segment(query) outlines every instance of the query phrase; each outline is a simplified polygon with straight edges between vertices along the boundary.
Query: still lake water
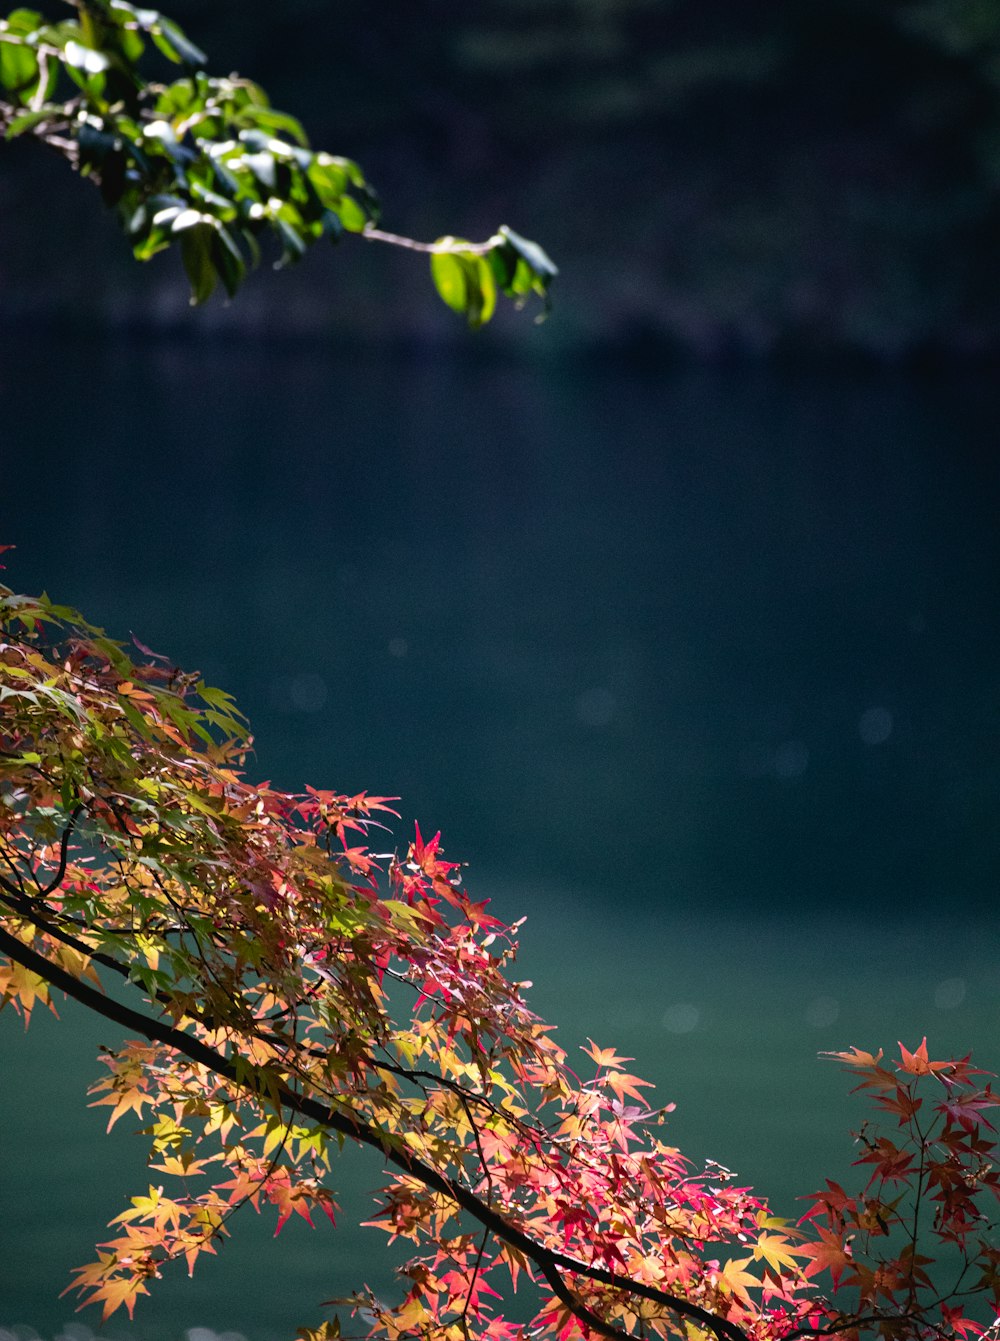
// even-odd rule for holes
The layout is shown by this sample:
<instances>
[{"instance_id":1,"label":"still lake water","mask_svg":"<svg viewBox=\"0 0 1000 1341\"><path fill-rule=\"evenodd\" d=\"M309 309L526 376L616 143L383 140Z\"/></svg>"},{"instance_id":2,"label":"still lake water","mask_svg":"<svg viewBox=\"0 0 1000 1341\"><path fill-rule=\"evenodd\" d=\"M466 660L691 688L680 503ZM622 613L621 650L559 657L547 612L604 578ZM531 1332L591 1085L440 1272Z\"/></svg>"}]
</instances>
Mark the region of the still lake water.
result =
<instances>
[{"instance_id":1,"label":"still lake water","mask_svg":"<svg viewBox=\"0 0 1000 1341\"><path fill-rule=\"evenodd\" d=\"M13 543L8 582L76 605L119 637L130 632L234 692L256 727L258 772L279 782L399 794L405 826L443 827L447 854L470 862L468 882L510 920L527 912L520 972L567 1047L592 1036L633 1056L662 1099L678 1101L671 1137L694 1156L724 1161L793 1215L796 1197L846 1169L859 1108L819 1049L929 1039L936 1051L973 1047L984 1065L1000 1068L1000 967L996 926L998 636L996 392L987 378L547 366L348 358L308 350L61 344L31 346L0 363L0 542ZM82 1106L102 1030L66 1007L62 1026L44 1019L25 1037L7 1014L0 1024L0 1325L25 1324L50 1337L71 1317L71 1301L55 1298L127 1194L145 1188L141 1146ZM196 1324L269 1341L323 1316L317 1301L387 1276L380 1236L347 1228L378 1181L374 1162L346 1155L343 1231L289 1227L272 1249L267 1224L249 1222L210 1268L162 1282L129 1333L144 1341L174 1341Z\"/></svg>"}]
</instances>

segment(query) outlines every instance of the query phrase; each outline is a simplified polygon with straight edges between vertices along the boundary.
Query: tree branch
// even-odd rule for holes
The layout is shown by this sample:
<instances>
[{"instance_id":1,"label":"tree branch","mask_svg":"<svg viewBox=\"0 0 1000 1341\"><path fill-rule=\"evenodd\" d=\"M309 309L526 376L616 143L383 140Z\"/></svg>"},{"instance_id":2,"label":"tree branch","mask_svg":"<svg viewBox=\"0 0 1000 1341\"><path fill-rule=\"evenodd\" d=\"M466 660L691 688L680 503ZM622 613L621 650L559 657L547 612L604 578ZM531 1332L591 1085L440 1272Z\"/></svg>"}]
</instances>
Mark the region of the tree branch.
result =
<instances>
[{"instance_id":1,"label":"tree branch","mask_svg":"<svg viewBox=\"0 0 1000 1341\"><path fill-rule=\"evenodd\" d=\"M76 824L84 809L83 805L79 804L71 811L61 837L59 861L54 875L51 880L44 888L36 881L40 898L46 898L60 886L65 875L67 865L69 841Z\"/></svg>"},{"instance_id":2,"label":"tree branch","mask_svg":"<svg viewBox=\"0 0 1000 1341\"><path fill-rule=\"evenodd\" d=\"M360 235L367 240L378 241L408 250L426 254L437 254L460 253L478 255L484 255L495 248L502 239L495 237L481 243L458 242L454 240L449 242L439 241L432 243L427 243L380 229L373 224L367 224Z\"/></svg>"}]
</instances>

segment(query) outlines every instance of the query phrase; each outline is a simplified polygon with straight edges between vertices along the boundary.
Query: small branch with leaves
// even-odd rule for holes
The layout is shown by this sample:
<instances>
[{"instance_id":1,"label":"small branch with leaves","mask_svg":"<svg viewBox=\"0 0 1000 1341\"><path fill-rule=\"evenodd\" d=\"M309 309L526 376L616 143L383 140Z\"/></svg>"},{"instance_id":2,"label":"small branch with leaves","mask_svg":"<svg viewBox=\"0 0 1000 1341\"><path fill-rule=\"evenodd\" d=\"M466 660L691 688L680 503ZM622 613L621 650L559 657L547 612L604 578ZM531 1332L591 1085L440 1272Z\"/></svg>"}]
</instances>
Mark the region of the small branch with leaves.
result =
<instances>
[{"instance_id":1,"label":"small branch with leaves","mask_svg":"<svg viewBox=\"0 0 1000 1341\"><path fill-rule=\"evenodd\" d=\"M249 79L208 75L207 58L175 22L160 12L118 0L70 0L75 17L48 18L36 10L21 8L0 20L0 129L7 140L29 135L58 152L98 186L106 204L114 209L138 259L146 260L171 247L179 248L195 305L206 302L220 284L231 298L260 259L263 240L276 244L278 268L298 262L314 244L353 235L430 255L431 277L443 301L476 328L491 320L500 295L520 305L534 294L548 310L550 285L558 271L541 247L503 226L482 244L448 236L426 244L379 228L379 200L357 163L313 149L299 120L272 107L263 88ZM172 65L184 71L178 79L164 79Z\"/></svg>"}]
</instances>

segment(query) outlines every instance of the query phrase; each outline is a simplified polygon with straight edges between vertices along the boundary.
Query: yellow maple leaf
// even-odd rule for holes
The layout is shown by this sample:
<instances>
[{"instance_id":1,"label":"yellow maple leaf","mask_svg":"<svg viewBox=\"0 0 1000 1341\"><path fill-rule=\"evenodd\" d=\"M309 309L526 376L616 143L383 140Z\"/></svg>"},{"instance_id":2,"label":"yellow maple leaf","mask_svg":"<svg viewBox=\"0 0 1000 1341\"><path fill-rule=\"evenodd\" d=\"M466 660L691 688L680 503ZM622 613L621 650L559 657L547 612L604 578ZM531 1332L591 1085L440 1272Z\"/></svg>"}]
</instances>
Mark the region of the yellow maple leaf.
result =
<instances>
[{"instance_id":1,"label":"yellow maple leaf","mask_svg":"<svg viewBox=\"0 0 1000 1341\"><path fill-rule=\"evenodd\" d=\"M802 1250L791 1246L789 1240L783 1235L762 1233L755 1243L753 1254L754 1260L764 1260L767 1264L780 1273L783 1268L794 1269L796 1265L795 1257L805 1255Z\"/></svg>"},{"instance_id":2,"label":"yellow maple leaf","mask_svg":"<svg viewBox=\"0 0 1000 1341\"><path fill-rule=\"evenodd\" d=\"M718 1273L717 1284L723 1292L732 1294L746 1300L750 1300L747 1291L752 1288L759 1288L761 1284L759 1279L743 1269L751 1262L750 1256L731 1260L725 1264Z\"/></svg>"},{"instance_id":3,"label":"yellow maple leaf","mask_svg":"<svg viewBox=\"0 0 1000 1341\"><path fill-rule=\"evenodd\" d=\"M143 1105L151 1103L151 1098L140 1089L130 1087L124 1090L114 1091L91 1103L89 1107L109 1105L113 1105L113 1110L109 1118L106 1130L110 1131L114 1124L128 1111L134 1111L141 1116Z\"/></svg>"}]
</instances>

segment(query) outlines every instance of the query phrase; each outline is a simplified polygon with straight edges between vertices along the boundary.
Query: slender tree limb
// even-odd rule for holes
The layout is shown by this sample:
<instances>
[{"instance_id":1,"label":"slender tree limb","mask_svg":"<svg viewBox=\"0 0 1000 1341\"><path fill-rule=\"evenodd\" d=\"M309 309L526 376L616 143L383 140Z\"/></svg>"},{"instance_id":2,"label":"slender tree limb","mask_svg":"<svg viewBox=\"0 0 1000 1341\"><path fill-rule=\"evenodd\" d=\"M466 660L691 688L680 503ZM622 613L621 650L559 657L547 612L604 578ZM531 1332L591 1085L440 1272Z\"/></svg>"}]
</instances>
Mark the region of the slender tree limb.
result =
<instances>
[{"instance_id":1,"label":"slender tree limb","mask_svg":"<svg viewBox=\"0 0 1000 1341\"><path fill-rule=\"evenodd\" d=\"M54 892L61 884L66 872L68 857L69 842L77 822L84 809L83 805L79 804L71 811L61 837L59 861L54 875L49 883L43 887L37 881L39 897L44 899Z\"/></svg>"},{"instance_id":2,"label":"slender tree limb","mask_svg":"<svg viewBox=\"0 0 1000 1341\"><path fill-rule=\"evenodd\" d=\"M441 242L427 243L383 230L370 223L363 229L361 236L367 240L377 241L412 251L427 254L446 254L452 252L479 255L485 255L497 245L497 240L491 239L482 243L469 243Z\"/></svg>"}]
</instances>

